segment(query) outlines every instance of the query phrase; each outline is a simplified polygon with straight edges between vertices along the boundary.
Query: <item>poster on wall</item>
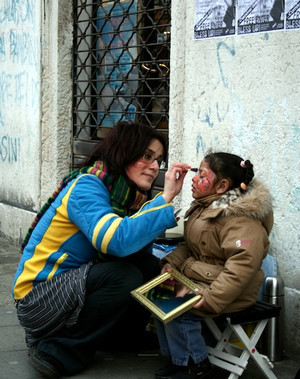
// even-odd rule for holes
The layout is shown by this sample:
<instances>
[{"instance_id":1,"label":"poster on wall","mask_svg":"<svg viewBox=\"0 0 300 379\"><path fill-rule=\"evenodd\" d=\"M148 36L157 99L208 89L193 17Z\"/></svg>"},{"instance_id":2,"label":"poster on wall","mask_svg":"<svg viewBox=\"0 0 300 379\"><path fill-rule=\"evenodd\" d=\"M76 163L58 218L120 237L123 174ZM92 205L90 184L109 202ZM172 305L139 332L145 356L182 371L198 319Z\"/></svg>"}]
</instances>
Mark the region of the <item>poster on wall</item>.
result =
<instances>
[{"instance_id":1,"label":"poster on wall","mask_svg":"<svg viewBox=\"0 0 300 379\"><path fill-rule=\"evenodd\" d=\"M235 0L196 0L195 16L194 23L194 39L201 39L231 35L235 34L236 14Z\"/></svg>"},{"instance_id":2,"label":"poster on wall","mask_svg":"<svg viewBox=\"0 0 300 379\"><path fill-rule=\"evenodd\" d=\"M123 110L127 108L127 118L134 120L135 116L136 108L135 104L129 103L133 93L137 90L138 82L138 73L136 67L133 67L133 63L136 59L137 55L137 35L131 31L137 24L137 1L128 0L122 0L117 3L116 1L107 2L105 6L99 6L97 14L97 29L101 32L98 41L98 52L97 61L101 63L97 78L97 90L102 93L98 105L98 111L97 118L101 125L106 127L110 127L120 120L124 118ZM104 111L109 108L109 115Z\"/></svg>"},{"instance_id":3,"label":"poster on wall","mask_svg":"<svg viewBox=\"0 0 300 379\"><path fill-rule=\"evenodd\" d=\"M248 34L262 32L267 32L284 29L284 0L239 0L237 7L237 21L238 25L237 30L237 34Z\"/></svg>"},{"instance_id":4,"label":"poster on wall","mask_svg":"<svg viewBox=\"0 0 300 379\"><path fill-rule=\"evenodd\" d=\"M300 0L195 0L194 29L194 39L205 39L215 37L221 37L235 35L256 34L254 33L265 32L279 31L287 29L300 29Z\"/></svg>"},{"instance_id":5,"label":"poster on wall","mask_svg":"<svg viewBox=\"0 0 300 379\"><path fill-rule=\"evenodd\" d=\"M298 0L286 0L286 29L300 29L300 1Z\"/></svg>"}]
</instances>

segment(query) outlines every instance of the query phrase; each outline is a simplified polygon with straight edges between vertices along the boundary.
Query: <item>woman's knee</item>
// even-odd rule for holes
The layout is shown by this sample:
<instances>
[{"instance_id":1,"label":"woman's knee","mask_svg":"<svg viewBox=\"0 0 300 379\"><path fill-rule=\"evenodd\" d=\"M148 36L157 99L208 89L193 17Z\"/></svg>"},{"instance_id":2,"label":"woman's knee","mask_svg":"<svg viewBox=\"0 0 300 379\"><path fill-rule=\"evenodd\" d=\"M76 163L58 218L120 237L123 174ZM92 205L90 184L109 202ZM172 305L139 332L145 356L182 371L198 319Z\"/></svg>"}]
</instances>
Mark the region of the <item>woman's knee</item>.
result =
<instances>
[{"instance_id":1,"label":"woman's knee","mask_svg":"<svg viewBox=\"0 0 300 379\"><path fill-rule=\"evenodd\" d=\"M120 292L128 293L143 283L143 276L141 272L138 268L131 264L126 262L106 262L104 263L95 264L91 269L88 275L87 282L87 292L93 291L98 288L109 287L115 290L119 289Z\"/></svg>"},{"instance_id":2,"label":"woman's knee","mask_svg":"<svg viewBox=\"0 0 300 379\"><path fill-rule=\"evenodd\" d=\"M143 284L143 275L139 268L129 263L122 263L121 274L119 271L120 279L123 283L124 287L129 291L131 291L137 287Z\"/></svg>"}]
</instances>

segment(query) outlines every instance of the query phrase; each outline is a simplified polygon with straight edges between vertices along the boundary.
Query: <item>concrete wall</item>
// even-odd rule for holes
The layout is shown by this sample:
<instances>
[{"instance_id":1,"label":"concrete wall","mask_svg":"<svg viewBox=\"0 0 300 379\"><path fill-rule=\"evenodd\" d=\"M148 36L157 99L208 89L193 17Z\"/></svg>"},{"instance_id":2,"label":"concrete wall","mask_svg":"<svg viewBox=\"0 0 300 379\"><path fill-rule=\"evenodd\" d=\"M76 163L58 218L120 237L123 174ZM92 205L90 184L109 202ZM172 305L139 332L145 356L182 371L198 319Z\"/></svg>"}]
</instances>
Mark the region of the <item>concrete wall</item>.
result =
<instances>
[{"instance_id":1,"label":"concrete wall","mask_svg":"<svg viewBox=\"0 0 300 379\"><path fill-rule=\"evenodd\" d=\"M40 192L40 186L39 182L40 170L39 163L40 157L40 51L41 9L28 2L17 3L12 1L0 1L0 21L1 49L0 70L1 74L0 95L0 189L1 203L0 207L1 217L0 229L19 237L20 231L15 224L16 219L20 221L26 211L36 209Z\"/></svg>"},{"instance_id":2,"label":"concrete wall","mask_svg":"<svg viewBox=\"0 0 300 379\"><path fill-rule=\"evenodd\" d=\"M37 2L32 0L16 2L12 0L0 0L0 148L0 232L19 242L23 239L35 213L52 192L63 174L67 173L70 166L72 121L71 117L72 105L71 57L72 41L72 8L70 2L66 0L58 2L46 1Z\"/></svg>"},{"instance_id":3,"label":"concrete wall","mask_svg":"<svg viewBox=\"0 0 300 379\"><path fill-rule=\"evenodd\" d=\"M274 197L275 224L271 237L271 254L277 257L280 272L285 282L285 298L286 302L285 323L286 347L300 350L299 275L299 182L299 129L300 31L279 32L193 41L194 1L172 0L171 94L170 115L170 160L180 159L197 166L207 149L211 148L236 153L253 162L257 177L267 182ZM72 120L72 82L71 78L72 62L72 15L71 2L67 0L36 2L32 0L17 2L10 0L0 0L0 232L20 244L36 212L52 192L64 174L68 172L70 164ZM181 198L177 202L185 210L192 200L190 188L192 177L188 177Z\"/></svg>"},{"instance_id":4,"label":"concrete wall","mask_svg":"<svg viewBox=\"0 0 300 379\"><path fill-rule=\"evenodd\" d=\"M236 36L203 40L193 40L194 10L194 1L172 0L171 56L170 159L174 160L179 158L197 167L208 149L232 152L252 161L256 175L268 185L274 198L275 223L271 237L271 246L270 253L278 259L279 271L285 281L285 298L286 302L285 323L286 346L300 348L300 256L299 252L300 242L299 224L300 220L299 204L300 200L300 107L300 72L299 68L300 54L300 31L280 31L244 36ZM180 204L183 209L188 207L191 200L191 175L185 182Z\"/></svg>"}]
</instances>

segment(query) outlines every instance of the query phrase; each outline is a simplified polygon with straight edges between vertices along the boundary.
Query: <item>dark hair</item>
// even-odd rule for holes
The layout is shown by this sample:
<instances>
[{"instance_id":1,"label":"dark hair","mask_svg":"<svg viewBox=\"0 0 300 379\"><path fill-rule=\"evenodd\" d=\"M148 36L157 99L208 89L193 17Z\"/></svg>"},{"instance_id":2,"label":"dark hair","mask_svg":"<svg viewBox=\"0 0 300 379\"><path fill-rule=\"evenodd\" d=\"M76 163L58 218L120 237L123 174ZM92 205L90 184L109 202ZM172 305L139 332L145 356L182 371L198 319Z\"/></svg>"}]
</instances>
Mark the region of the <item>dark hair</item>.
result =
<instances>
[{"instance_id":1,"label":"dark hair","mask_svg":"<svg viewBox=\"0 0 300 379\"><path fill-rule=\"evenodd\" d=\"M215 153L209 153L205 156L204 161L207 162L210 168L216 175L216 181L223 179L228 179L230 183L230 189L239 187L243 192L244 188L240 187L243 182L246 186L250 183L254 176L253 166L249 160L244 161L241 157L233 154L222 152L217 152ZM244 163L242 168L241 162L245 162Z\"/></svg>"},{"instance_id":2,"label":"dark hair","mask_svg":"<svg viewBox=\"0 0 300 379\"><path fill-rule=\"evenodd\" d=\"M37 224L43 215L55 200L63 188L73 179L79 174L85 172L83 167L91 165L98 160L103 160L106 164L111 174L116 177L121 174L126 175L125 169L129 164L134 162L142 156L153 139L159 140L163 146L164 153L162 158L166 161L167 151L167 145L163 136L150 126L139 123L130 123L120 122L113 127L111 131L96 147L89 157L85 160L73 171L63 178L58 187L43 206L36 216L27 233L20 249L22 253L29 240L32 233ZM135 187L134 183L129 181L130 187ZM131 192L132 200L134 199L134 193ZM151 190L146 194L151 196Z\"/></svg>"},{"instance_id":3,"label":"dark hair","mask_svg":"<svg viewBox=\"0 0 300 379\"><path fill-rule=\"evenodd\" d=\"M106 164L111 174L116 175L125 174L125 168L132 163L136 162L142 156L153 139L157 139L162 144L164 152L162 159L166 162L167 154L167 143L163 136L152 127L142 123L118 122L109 133L96 147L91 154L85 161L81 163L80 168L91 164L97 160L103 160Z\"/></svg>"}]
</instances>

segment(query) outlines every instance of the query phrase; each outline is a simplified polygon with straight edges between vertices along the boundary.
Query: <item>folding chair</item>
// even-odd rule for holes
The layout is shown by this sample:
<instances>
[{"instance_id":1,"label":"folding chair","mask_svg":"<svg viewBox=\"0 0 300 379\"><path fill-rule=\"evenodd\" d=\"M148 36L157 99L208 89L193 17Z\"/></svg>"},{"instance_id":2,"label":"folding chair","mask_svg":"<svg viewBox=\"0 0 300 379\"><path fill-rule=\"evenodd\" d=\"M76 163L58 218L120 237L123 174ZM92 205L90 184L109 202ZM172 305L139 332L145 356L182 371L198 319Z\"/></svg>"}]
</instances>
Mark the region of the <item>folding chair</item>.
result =
<instances>
[{"instance_id":1,"label":"folding chair","mask_svg":"<svg viewBox=\"0 0 300 379\"><path fill-rule=\"evenodd\" d=\"M266 378L273 379L277 379L272 370L273 366L274 367L267 356L260 354L256 346L270 318L279 317L281 307L279 306L259 301L252 306L242 311L224 315L217 319L207 318L203 320L217 341L215 347L207 346L208 350L208 355L210 362L214 365L230 372L228 379L235 379L242 375L246 368L250 358L253 359ZM246 333L242 325L249 324L255 324L254 330L249 332L250 336ZM225 323L225 328L222 332L218 324L222 319Z\"/></svg>"}]
</instances>

